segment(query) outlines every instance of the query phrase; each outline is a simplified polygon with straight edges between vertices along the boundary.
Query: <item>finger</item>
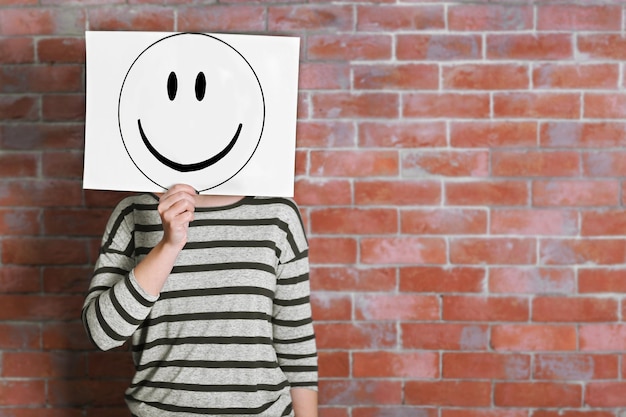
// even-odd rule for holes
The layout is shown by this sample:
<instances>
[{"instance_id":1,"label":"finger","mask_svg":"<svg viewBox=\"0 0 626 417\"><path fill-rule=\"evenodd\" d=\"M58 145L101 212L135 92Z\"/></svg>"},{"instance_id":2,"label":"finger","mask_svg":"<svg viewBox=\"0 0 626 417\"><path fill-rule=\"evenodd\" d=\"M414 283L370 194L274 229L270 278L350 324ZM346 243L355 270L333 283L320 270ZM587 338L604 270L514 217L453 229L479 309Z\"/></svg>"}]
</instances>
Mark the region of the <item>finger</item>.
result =
<instances>
[{"instance_id":1,"label":"finger","mask_svg":"<svg viewBox=\"0 0 626 417\"><path fill-rule=\"evenodd\" d=\"M177 184L166 190L166 192L162 195L165 197L179 192L183 192L187 193L191 195L197 195L197 191L191 186L187 184Z\"/></svg>"},{"instance_id":2,"label":"finger","mask_svg":"<svg viewBox=\"0 0 626 417\"><path fill-rule=\"evenodd\" d=\"M176 205L181 206L182 203L186 210L195 210L195 206L196 198L195 194L192 195L185 191L179 191L177 192L171 192L160 199L159 206L159 212L163 213L171 208Z\"/></svg>"}]
</instances>

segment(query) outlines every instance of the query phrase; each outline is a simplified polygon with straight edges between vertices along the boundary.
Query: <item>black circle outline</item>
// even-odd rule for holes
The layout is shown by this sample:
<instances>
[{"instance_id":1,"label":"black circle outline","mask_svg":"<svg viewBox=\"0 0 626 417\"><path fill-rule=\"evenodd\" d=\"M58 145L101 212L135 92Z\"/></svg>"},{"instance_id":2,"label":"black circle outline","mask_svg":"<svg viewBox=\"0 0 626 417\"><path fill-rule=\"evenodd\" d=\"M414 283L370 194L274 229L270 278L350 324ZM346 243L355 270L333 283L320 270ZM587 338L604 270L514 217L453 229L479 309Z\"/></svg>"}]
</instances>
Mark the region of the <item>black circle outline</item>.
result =
<instances>
[{"instance_id":1,"label":"black circle outline","mask_svg":"<svg viewBox=\"0 0 626 417\"><path fill-rule=\"evenodd\" d=\"M199 35L208 37L220 42L230 48L240 56L246 63L254 75L259 87L261 93L263 113L260 135L255 147L251 154L244 164L231 176L225 180L213 186L204 189L198 190L200 192L209 190L217 187L227 182L237 175L249 162L252 158L257 150L261 140L264 130L266 110L265 109L265 99L263 89L258 76L249 62L238 50L223 40L209 34L198 32L179 32L160 39L154 42L147 47L138 55L130 66L125 76L121 86L118 101L118 126L122 142L127 154L137 169L150 181L163 189L167 188L149 177L137 164L133 159L126 145L122 131L120 109L122 92L127 79L130 72L137 61L146 51L156 44L172 37L184 35Z\"/></svg>"}]
</instances>

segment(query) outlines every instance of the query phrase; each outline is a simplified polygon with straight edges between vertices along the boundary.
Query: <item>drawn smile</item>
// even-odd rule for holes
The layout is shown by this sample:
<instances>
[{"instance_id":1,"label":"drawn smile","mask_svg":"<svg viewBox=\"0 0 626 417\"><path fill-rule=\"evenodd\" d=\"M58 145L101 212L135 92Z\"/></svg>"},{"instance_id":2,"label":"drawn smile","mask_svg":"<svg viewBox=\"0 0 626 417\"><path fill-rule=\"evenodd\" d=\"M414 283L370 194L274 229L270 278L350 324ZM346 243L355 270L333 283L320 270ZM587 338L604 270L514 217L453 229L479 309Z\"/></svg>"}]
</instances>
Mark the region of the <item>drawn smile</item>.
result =
<instances>
[{"instance_id":1,"label":"drawn smile","mask_svg":"<svg viewBox=\"0 0 626 417\"><path fill-rule=\"evenodd\" d=\"M179 172L189 172L201 170L210 166L216 163L225 157L229 153L236 143L242 129L242 124L240 123L232 139L222 151L210 158L199 162L188 164L182 164L171 160L160 153L156 149L149 141L142 127L141 120L138 118L138 126L141 137L146 147L153 156L163 164Z\"/></svg>"}]
</instances>

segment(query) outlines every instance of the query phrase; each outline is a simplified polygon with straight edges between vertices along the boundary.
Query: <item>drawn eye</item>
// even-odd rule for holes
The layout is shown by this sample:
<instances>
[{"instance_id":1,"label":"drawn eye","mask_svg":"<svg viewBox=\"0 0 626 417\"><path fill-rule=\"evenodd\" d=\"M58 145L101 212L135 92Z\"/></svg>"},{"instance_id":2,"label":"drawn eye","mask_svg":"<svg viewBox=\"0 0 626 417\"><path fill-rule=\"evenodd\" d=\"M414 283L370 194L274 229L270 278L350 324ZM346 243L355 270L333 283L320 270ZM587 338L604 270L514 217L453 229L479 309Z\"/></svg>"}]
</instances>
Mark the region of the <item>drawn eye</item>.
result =
<instances>
[{"instance_id":1,"label":"drawn eye","mask_svg":"<svg viewBox=\"0 0 626 417\"><path fill-rule=\"evenodd\" d=\"M178 83L176 74L173 72L171 72L168 78L167 85L168 97L172 102L175 98L177 93Z\"/></svg>"},{"instance_id":2,"label":"drawn eye","mask_svg":"<svg viewBox=\"0 0 626 417\"><path fill-rule=\"evenodd\" d=\"M204 97L206 92L206 80L205 76L203 72L199 72L196 78L195 87L195 92L197 100L199 101L203 100Z\"/></svg>"}]
</instances>

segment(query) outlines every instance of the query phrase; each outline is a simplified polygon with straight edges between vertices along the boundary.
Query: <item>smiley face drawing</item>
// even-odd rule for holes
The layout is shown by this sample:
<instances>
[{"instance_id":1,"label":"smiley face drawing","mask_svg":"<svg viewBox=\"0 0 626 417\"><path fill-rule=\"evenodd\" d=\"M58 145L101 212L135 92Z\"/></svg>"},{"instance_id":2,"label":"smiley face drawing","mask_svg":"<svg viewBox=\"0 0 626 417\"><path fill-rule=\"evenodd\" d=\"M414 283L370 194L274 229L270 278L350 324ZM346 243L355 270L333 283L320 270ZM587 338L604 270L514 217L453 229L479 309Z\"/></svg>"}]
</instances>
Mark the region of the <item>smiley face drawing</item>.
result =
<instances>
[{"instance_id":1,"label":"smiley face drawing","mask_svg":"<svg viewBox=\"0 0 626 417\"><path fill-rule=\"evenodd\" d=\"M240 172L251 159L260 143L265 121L265 101L260 81L247 59L228 43L212 35L200 33L176 33L156 41L142 51L128 69L119 94L118 109L119 129L126 152L139 171L153 183L164 189L176 183L186 183L201 191L207 191L228 181Z\"/></svg>"}]
</instances>

